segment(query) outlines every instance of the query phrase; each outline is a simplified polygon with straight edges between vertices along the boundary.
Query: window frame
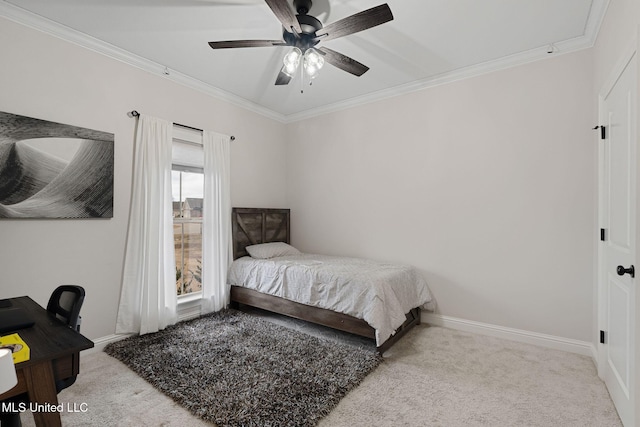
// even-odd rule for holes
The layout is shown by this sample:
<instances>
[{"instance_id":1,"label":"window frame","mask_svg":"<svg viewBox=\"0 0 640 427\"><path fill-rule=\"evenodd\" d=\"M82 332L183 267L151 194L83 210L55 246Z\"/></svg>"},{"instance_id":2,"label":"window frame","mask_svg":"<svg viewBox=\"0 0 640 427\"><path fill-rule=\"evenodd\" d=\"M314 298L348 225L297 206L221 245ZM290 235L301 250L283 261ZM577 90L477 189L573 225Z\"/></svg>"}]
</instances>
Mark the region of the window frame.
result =
<instances>
[{"instance_id":1,"label":"window frame","mask_svg":"<svg viewBox=\"0 0 640 427\"><path fill-rule=\"evenodd\" d=\"M203 132L195 129L187 128L174 124L172 143L174 147L178 144L185 144L197 146L203 150ZM185 294L177 294L177 288L176 292L177 301L179 306L189 305L189 303L198 304L203 296L202 287L200 291L192 292ZM204 177L204 167L200 167L182 164L175 162L175 156L172 160L171 170L174 171L194 173L201 173ZM198 223L202 224L202 217L198 220L189 219L185 221L184 217L173 217L173 225L187 223ZM179 198L182 198L182 184L180 188L181 193ZM204 162L204 152L202 152L203 160ZM204 288L204 282L200 285ZM182 216L182 205L181 208L181 214Z\"/></svg>"}]
</instances>

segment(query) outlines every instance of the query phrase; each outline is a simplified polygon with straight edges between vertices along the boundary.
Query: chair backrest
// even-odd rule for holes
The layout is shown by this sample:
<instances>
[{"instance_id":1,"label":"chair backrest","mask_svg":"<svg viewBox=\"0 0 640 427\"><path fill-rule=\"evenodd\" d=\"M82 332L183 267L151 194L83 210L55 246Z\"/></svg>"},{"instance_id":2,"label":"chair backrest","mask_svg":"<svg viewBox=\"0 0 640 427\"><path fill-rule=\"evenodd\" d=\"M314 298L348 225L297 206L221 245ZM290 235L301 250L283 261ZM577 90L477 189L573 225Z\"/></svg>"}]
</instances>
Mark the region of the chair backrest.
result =
<instances>
[{"instance_id":1,"label":"chair backrest","mask_svg":"<svg viewBox=\"0 0 640 427\"><path fill-rule=\"evenodd\" d=\"M73 285L62 285L54 290L49 300L46 310L52 314L72 328L78 331L80 330L80 312L85 296L85 291L81 286Z\"/></svg>"}]
</instances>

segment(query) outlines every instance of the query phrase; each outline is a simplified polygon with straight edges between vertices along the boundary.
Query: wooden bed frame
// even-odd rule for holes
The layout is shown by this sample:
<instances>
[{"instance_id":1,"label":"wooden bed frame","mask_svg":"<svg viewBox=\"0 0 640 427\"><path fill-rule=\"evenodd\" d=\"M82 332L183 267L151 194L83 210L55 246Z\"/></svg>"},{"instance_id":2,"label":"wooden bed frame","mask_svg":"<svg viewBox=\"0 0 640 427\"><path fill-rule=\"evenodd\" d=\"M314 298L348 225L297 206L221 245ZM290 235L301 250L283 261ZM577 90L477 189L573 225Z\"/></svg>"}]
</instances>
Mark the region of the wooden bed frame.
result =
<instances>
[{"instance_id":1,"label":"wooden bed frame","mask_svg":"<svg viewBox=\"0 0 640 427\"><path fill-rule=\"evenodd\" d=\"M237 286L231 286L231 303L232 307L242 304L285 315L336 329L375 340L375 330L363 320L344 314L325 309L302 304L282 298L261 293L257 291ZM246 246L262 243L275 242L281 242L290 243L290 209L251 208L232 208L233 259L248 255ZM386 342L376 348L381 355L415 325L420 324L420 308L416 307L406 314L406 320Z\"/></svg>"}]
</instances>

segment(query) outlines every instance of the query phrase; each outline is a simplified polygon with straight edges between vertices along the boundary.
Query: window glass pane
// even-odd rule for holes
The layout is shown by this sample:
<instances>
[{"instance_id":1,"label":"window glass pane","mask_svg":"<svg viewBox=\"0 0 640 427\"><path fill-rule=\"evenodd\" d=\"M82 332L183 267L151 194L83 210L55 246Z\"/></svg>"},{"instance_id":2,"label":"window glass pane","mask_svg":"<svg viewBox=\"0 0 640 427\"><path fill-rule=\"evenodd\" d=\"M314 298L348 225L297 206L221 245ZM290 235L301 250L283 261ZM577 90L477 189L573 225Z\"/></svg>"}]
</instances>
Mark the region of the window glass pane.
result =
<instances>
[{"instance_id":1,"label":"window glass pane","mask_svg":"<svg viewBox=\"0 0 640 427\"><path fill-rule=\"evenodd\" d=\"M201 276L202 260L202 214L204 174L202 173L173 170L172 175L172 184L175 252L176 258L176 278L177 294L182 295L202 290Z\"/></svg>"},{"instance_id":2,"label":"window glass pane","mask_svg":"<svg viewBox=\"0 0 640 427\"><path fill-rule=\"evenodd\" d=\"M204 190L204 177L203 173L188 172L172 170L172 196L174 203L174 218L178 217L187 218L202 218L202 205Z\"/></svg>"},{"instance_id":3,"label":"window glass pane","mask_svg":"<svg viewBox=\"0 0 640 427\"><path fill-rule=\"evenodd\" d=\"M184 279L183 275L184 267L183 257L182 230L182 224L178 224L174 223L174 242L176 261L176 280L177 294L180 295L185 293Z\"/></svg>"},{"instance_id":4,"label":"window glass pane","mask_svg":"<svg viewBox=\"0 0 640 427\"><path fill-rule=\"evenodd\" d=\"M172 170L172 189L173 211L173 218L177 218L181 217L181 171Z\"/></svg>"},{"instance_id":5,"label":"window glass pane","mask_svg":"<svg viewBox=\"0 0 640 427\"><path fill-rule=\"evenodd\" d=\"M202 289L201 277L202 273L201 269L202 251L202 223L186 222L174 225L174 230L176 254L176 269L177 291L178 295L201 291Z\"/></svg>"}]
</instances>

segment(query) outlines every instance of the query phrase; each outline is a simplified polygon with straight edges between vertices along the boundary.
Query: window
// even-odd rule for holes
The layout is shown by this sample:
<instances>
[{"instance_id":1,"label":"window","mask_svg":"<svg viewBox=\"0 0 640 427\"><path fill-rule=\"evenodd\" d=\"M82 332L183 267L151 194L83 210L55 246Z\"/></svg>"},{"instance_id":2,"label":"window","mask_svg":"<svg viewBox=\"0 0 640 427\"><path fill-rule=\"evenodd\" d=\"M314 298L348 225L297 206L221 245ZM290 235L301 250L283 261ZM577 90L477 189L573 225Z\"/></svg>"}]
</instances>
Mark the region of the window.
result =
<instances>
[{"instance_id":1,"label":"window","mask_svg":"<svg viewBox=\"0 0 640 427\"><path fill-rule=\"evenodd\" d=\"M176 260L177 295L184 295L202 290L201 276L202 272L202 219L203 185L204 177L203 173L176 170L176 165L172 171L174 239Z\"/></svg>"},{"instance_id":2,"label":"window","mask_svg":"<svg viewBox=\"0 0 640 427\"><path fill-rule=\"evenodd\" d=\"M178 296L194 294L202 291L202 222L204 191L204 183L202 133L178 127L174 127L172 178L173 221L175 254L176 260L176 291Z\"/></svg>"}]
</instances>

